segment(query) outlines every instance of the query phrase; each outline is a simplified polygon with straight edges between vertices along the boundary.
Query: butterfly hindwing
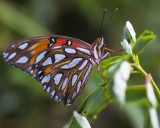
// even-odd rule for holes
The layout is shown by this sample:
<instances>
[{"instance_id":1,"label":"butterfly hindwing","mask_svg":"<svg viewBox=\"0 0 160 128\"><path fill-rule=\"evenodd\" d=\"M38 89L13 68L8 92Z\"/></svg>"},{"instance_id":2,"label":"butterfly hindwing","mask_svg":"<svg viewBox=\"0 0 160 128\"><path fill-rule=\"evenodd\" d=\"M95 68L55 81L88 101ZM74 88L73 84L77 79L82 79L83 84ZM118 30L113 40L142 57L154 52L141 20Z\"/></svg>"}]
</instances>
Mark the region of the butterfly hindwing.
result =
<instances>
[{"instance_id":1,"label":"butterfly hindwing","mask_svg":"<svg viewBox=\"0 0 160 128\"><path fill-rule=\"evenodd\" d=\"M92 64L89 60L90 56L90 50L91 46L87 43L78 39L69 37L61 36L44 36L40 37L29 38L18 42L13 43L4 53L4 58L8 63L25 71L28 73L41 83L45 91L51 95L52 99L62 102L64 104L72 104L74 100L82 91L89 77L90 73L92 69Z\"/></svg>"}]
</instances>

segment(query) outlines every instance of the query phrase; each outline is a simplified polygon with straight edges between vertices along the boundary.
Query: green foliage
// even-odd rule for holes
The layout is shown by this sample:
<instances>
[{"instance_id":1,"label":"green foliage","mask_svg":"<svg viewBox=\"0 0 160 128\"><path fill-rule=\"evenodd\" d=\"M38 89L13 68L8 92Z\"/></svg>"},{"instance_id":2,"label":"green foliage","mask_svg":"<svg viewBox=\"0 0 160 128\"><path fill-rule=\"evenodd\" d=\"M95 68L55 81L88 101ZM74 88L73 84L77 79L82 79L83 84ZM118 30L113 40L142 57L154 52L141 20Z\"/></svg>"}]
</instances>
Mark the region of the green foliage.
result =
<instances>
[{"instance_id":1,"label":"green foliage","mask_svg":"<svg viewBox=\"0 0 160 128\"><path fill-rule=\"evenodd\" d=\"M144 48L154 41L154 39L157 37L153 34L154 33L147 30L143 33L142 34L137 40L136 43L133 47L133 53L137 55L137 54L141 54L144 50Z\"/></svg>"},{"instance_id":2,"label":"green foliage","mask_svg":"<svg viewBox=\"0 0 160 128\"><path fill-rule=\"evenodd\" d=\"M107 81L100 86L97 87L87 98L83 104L79 107L78 111L79 113L87 118L89 122L97 117L97 116L103 109L107 107L108 103L112 102L116 102L122 106L127 107L128 105L126 104L131 103L137 105L139 105L148 109L148 115L147 117L142 117L144 118L148 118L149 114L150 115L150 122L153 127L152 117L157 115L155 115L150 113L150 108L154 108L155 110L158 108L153 105L150 105L156 103L150 99L155 99L154 98L154 94L155 95L157 100L158 100L158 104L160 104L160 92L153 80L154 79L150 78L140 65L138 57L138 54L142 53L144 51L145 47L152 43L155 38L155 35L151 32L147 30L142 35L138 37L137 41L136 42L135 34L134 30L131 24L127 21L124 31L123 40L121 44L124 50L124 52L123 56L118 56L107 59L100 63L100 66L104 69L103 74L103 75L107 77ZM147 83L145 85L127 86L127 82L129 78L130 74L132 74L133 73L138 75L142 75L144 78L144 83L145 81L145 77L149 83L145 82ZM76 122L74 117L72 118L68 127L72 128L73 127L80 127L79 123ZM148 90L150 91L149 93L153 93L153 94L152 98L148 95L148 91L147 89L150 84L151 86L154 90L155 91L151 92L152 89ZM137 124L146 126L146 122L141 123L137 120L132 117L134 123L134 119L137 123L135 126L141 127ZM130 113L128 109L128 114L132 114Z\"/></svg>"},{"instance_id":3,"label":"green foliage","mask_svg":"<svg viewBox=\"0 0 160 128\"><path fill-rule=\"evenodd\" d=\"M26 1L10 1L0 0L0 7L0 65L0 127L11 128L33 127L36 128L43 127L47 128L62 127L70 117L73 110L76 110L79 103L84 99L86 99L79 108L78 112L89 120L94 127L102 126L103 127L143 127L151 127L149 114L148 110L155 108L160 115L159 107L160 97L159 91L157 87L158 83L156 79L157 85L156 85L151 76L151 81L158 103L158 105L153 105L148 99L146 93L147 88L134 83L141 79L142 83L140 85L145 85L145 77L147 74L144 69L154 75L159 76L159 69L160 65L159 56L159 37L158 35L154 43L148 46L150 47L144 47L153 42L155 36L152 32L146 31L135 41L127 27L125 26L121 41L120 41L122 29L126 20L129 19L134 23L138 35L146 26L157 34L160 33L159 25L160 25L158 14L160 1L134 1L130 0L126 1L120 1L92 0L88 1L84 0L80 0L68 1L64 0L58 1L54 0L40 1L36 0ZM12 68L5 63L3 58L2 53L11 43L26 37L31 37L39 35L45 35L55 33L79 38L90 43L96 38L100 26L103 9L107 7L107 16L110 16L112 12L118 6L119 10L113 19L108 31L104 33L105 42L109 48L114 46L114 49L121 49L119 41L120 42L124 51L122 56L116 56L103 61L100 64L103 69L103 75L110 79L101 84L100 76L96 71L92 72L90 79L82 95L78 98L72 106L64 106L57 102L53 102L49 95L44 92L40 84L22 71ZM116 72L124 61L127 61L131 66L131 76L127 83L125 103L121 104L118 100L113 90L114 84L113 80ZM75 128L80 127L74 116L66 126ZM94 98L101 99L98 103ZM141 61L141 64L139 63L139 57ZM133 78L137 76L140 79Z\"/></svg>"},{"instance_id":4,"label":"green foliage","mask_svg":"<svg viewBox=\"0 0 160 128\"><path fill-rule=\"evenodd\" d=\"M30 18L24 15L20 12L14 8L10 5L5 3L6 2L0 1L0 21L4 23L7 27L9 27L14 30L18 33L19 33L23 36L25 37L29 36L28 37L41 35L46 34L51 34L52 32L47 29L36 22L34 21ZM21 23L18 23L17 20L19 20L20 18ZM5 9L5 14L4 12Z\"/></svg>"},{"instance_id":5,"label":"green foliage","mask_svg":"<svg viewBox=\"0 0 160 128\"><path fill-rule=\"evenodd\" d=\"M144 86L130 86L132 87L128 87L126 90L126 101L129 102L134 102L139 101L145 99L146 99L146 87Z\"/></svg>"}]
</instances>

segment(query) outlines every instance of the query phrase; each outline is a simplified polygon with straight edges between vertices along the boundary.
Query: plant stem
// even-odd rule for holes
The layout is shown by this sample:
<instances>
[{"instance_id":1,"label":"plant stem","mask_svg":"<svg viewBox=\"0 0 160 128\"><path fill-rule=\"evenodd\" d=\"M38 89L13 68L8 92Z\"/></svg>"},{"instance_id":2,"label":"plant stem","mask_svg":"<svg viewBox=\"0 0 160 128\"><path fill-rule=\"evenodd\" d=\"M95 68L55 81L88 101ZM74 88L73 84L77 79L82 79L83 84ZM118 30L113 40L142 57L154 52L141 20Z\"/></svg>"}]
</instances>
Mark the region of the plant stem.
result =
<instances>
[{"instance_id":1,"label":"plant stem","mask_svg":"<svg viewBox=\"0 0 160 128\"><path fill-rule=\"evenodd\" d=\"M160 92L157 86L152 77L151 75L151 83L154 89L155 94L160 105ZM147 74L140 65L132 64L130 64L139 70L143 76L145 79L147 75Z\"/></svg>"}]
</instances>

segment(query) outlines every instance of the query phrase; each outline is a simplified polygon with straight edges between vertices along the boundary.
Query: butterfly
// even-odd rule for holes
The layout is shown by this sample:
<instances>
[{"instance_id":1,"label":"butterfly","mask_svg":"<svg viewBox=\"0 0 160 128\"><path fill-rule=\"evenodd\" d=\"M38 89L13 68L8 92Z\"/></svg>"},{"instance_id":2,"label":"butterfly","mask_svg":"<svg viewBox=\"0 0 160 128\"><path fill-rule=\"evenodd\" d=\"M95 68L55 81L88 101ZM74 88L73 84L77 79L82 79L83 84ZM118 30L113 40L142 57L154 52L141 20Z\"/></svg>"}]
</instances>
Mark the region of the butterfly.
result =
<instances>
[{"instance_id":1,"label":"butterfly","mask_svg":"<svg viewBox=\"0 0 160 128\"><path fill-rule=\"evenodd\" d=\"M104 57L108 55L108 52L104 54L106 47L104 43L104 37L99 37L91 44L76 38L56 35L50 36L43 36L28 38L14 43L3 52L3 55L7 63L22 70L26 72L41 83L45 92L49 93L52 99L56 101L60 102L65 105L69 105L73 103L76 97L81 94L89 78L93 65L98 65L98 73L99 71L99 63Z\"/></svg>"}]
</instances>

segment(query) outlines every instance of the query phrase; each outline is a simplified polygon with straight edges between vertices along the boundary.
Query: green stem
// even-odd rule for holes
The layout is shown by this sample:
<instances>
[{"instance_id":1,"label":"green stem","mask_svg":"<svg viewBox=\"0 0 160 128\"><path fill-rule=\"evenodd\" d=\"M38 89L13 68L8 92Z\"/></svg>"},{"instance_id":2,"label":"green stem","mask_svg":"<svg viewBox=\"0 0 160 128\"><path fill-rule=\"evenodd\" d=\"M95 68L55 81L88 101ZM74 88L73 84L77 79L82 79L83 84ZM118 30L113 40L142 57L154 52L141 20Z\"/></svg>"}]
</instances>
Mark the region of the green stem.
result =
<instances>
[{"instance_id":1,"label":"green stem","mask_svg":"<svg viewBox=\"0 0 160 128\"><path fill-rule=\"evenodd\" d=\"M157 86L152 77L151 75L151 83L154 89L154 91L155 93L159 103L160 103L160 92ZM147 74L140 65L132 64L130 64L139 70L143 76L145 78L146 78Z\"/></svg>"}]
</instances>

